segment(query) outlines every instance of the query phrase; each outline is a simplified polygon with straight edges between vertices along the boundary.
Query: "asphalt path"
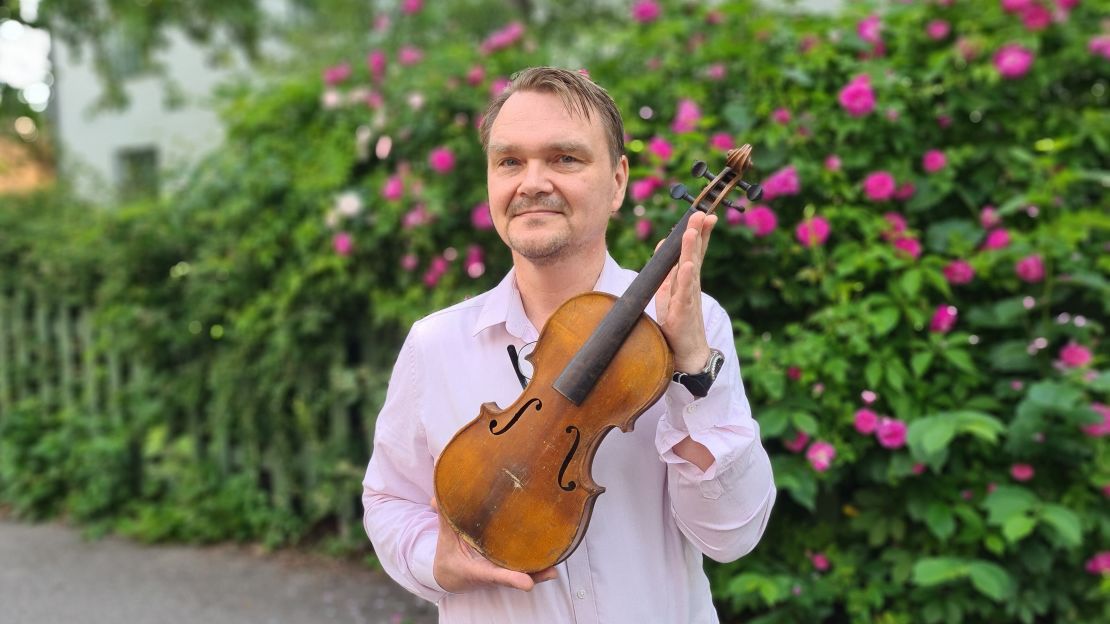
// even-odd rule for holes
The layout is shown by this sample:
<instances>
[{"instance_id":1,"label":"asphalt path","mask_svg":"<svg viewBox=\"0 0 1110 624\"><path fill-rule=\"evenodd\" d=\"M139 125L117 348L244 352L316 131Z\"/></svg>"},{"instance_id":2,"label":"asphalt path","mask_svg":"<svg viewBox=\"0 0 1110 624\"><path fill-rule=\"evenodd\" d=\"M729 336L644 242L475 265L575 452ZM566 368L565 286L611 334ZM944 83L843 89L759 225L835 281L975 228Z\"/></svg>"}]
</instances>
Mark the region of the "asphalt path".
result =
<instances>
[{"instance_id":1,"label":"asphalt path","mask_svg":"<svg viewBox=\"0 0 1110 624\"><path fill-rule=\"evenodd\" d=\"M385 575L362 566L302 553L264 553L248 547L232 546L203 547L142 545L115 537L86 541L78 530L58 524L24 524L0 518L0 624L333 624L430 624L436 621L435 607L402 590Z\"/></svg>"}]
</instances>

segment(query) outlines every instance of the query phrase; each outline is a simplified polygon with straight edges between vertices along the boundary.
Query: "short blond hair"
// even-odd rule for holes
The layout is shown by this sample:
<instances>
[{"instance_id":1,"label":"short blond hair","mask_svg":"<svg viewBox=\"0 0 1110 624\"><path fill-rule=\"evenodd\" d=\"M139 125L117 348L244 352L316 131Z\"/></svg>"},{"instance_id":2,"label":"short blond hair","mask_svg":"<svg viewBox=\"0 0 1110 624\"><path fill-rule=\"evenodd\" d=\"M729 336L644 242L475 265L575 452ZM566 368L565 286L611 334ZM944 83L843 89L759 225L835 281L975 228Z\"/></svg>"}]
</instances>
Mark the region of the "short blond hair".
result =
<instances>
[{"instance_id":1,"label":"short blond hair","mask_svg":"<svg viewBox=\"0 0 1110 624\"><path fill-rule=\"evenodd\" d=\"M503 105L511 95L517 92L535 92L556 94L562 99L568 112L582 116L586 120L592 120L591 112L596 112L600 117L607 139L612 160L615 166L624 153L624 129L622 117L614 101L605 90L587 77L584 73L551 67L533 67L521 71L513 75L509 86L488 105L480 127L480 138L483 149L488 152L491 128Z\"/></svg>"}]
</instances>

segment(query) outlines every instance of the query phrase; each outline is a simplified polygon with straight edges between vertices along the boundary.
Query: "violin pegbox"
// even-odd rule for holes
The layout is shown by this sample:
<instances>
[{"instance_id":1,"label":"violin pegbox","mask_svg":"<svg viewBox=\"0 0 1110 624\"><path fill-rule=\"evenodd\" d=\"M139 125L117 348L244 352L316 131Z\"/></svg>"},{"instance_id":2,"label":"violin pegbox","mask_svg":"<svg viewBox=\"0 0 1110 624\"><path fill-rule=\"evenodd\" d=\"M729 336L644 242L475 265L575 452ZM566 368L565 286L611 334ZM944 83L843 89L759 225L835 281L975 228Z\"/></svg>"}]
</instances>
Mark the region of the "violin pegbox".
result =
<instances>
[{"instance_id":1,"label":"violin pegbox","mask_svg":"<svg viewBox=\"0 0 1110 624\"><path fill-rule=\"evenodd\" d=\"M711 173L704 161L695 161L691 170L692 176L705 178L710 181L696 198L689 193L685 185L676 184L671 187L670 194L672 198L685 200L702 212L711 214L721 205L743 211L744 207L727 199L726 196L737 186L746 191L747 198L751 201L757 201L762 197L763 189L759 184L751 184L741 179L742 174L752 165L751 155L752 147L746 143L741 148L730 150L727 155L725 168L718 174Z\"/></svg>"}]
</instances>

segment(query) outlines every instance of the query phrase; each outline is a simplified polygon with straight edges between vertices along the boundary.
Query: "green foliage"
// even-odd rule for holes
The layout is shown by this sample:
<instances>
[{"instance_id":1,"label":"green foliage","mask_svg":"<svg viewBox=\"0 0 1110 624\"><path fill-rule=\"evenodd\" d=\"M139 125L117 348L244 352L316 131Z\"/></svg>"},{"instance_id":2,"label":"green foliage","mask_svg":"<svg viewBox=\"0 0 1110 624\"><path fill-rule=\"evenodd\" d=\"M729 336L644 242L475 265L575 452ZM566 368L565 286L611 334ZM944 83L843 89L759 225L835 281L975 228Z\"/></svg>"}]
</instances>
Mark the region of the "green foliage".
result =
<instances>
[{"instance_id":1,"label":"green foliage","mask_svg":"<svg viewBox=\"0 0 1110 624\"><path fill-rule=\"evenodd\" d=\"M1105 58L1087 49L1100 28L1095 3L1084 3L1036 32L995 3L885 3L878 15L881 53L856 28L876 7L856 2L837 15L786 14L738 1L713 8L663 1L661 19L639 24L621 13L595 23L520 9L510 17L479 1L430 5L416 15L389 12L390 26L338 39L331 57L323 44L259 84L225 90L226 147L199 167L171 201L82 213L55 199L1 209L4 288L61 284L52 290L98 306L98 326L149 369L149 382L127 398L128 424L91 452L106 456L128 448L132 459L93 491L128 493L117 518L126 532L150 539L297 539L320 527L357 523L357 489L375 413L400 339L413 319L491 287L509 267L508 254L483 220L484 158L473 131L496 81L529 64L585 67L624 109L632 183L684 181L694 158L722 167L721 140L753 144L756 167L747 176L765 183L790 166L799 182L766 202L778 225L764 233L725 215L711 245L702 283L732 314L752 408L772 457L780 497L758 550L740 561L709 568L723 621L1095 622L1109 617L1106 581L1084 571L1085 563L1110 543L1110 458L1096 405L1110 402L1104 323L1110 309L1110 220L1105 195L1110 149ZM50 473L61 411L26 403L2 422L4 499L38 515L76 509L65 475ZM659 189L630 200L610 232L611 252L626 266L640 266L680 211ZM842 88L867 75L875 110L853 117L838 101ZM993 56L1011 42L1034 54L1027 74L1002 78ZM862 181L877 170L891 173L903 198L870 199ZM497 50L479 51L484 38L519 16L522 36ZM815 216L830 224L827 241L803 246L794 228ZM819 469L805 455L817 440L836 448L831 467ZM689 132L670 127L684 99L701 111ZM454 169L437 173L428 157L441 147L454 154ZM95 518L120 499L101 493L81 512ZM384 75L372 75L365 58L373 50L386 55ZM945 274L960 259L975 273L967 284ZM877 437L855 419L865 406L879 418ZM419 47L423 57L406 67L397 61L402 46ZM344 62L351 75L323 83L321 71ZM928 172L922 158L930 149L944 153L945 165ZM934 40L924 28L937 19L952 31ZM1008 244L987 246L988 231L1008 233ZM1039 256L1043 276L1015 267ZM1091 354L1088 363L1064 357L1077 346ZM670 144L670 156L652 149L656 137Z\"/></svg>"}]
</instances>

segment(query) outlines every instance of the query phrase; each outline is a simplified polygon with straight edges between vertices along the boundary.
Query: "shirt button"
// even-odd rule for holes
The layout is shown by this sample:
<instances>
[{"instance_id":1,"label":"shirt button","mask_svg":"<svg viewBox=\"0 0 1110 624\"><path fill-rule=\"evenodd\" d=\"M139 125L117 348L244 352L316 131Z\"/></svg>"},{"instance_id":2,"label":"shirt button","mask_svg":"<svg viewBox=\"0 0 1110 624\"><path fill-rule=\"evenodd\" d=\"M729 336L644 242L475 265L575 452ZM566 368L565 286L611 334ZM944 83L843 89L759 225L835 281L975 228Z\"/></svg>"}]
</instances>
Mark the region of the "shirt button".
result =
<instances>
[{"instance_id":1,"label":"shirt button","mask_svg":"<svg viewBox=\"0 0 1110 624\"><path fill-rule=\"evenodd\" d=\"M577 598L582 599L586 598L586 591L581 589L576 592L576 594Z\"/></svg>"}]
</instances>

